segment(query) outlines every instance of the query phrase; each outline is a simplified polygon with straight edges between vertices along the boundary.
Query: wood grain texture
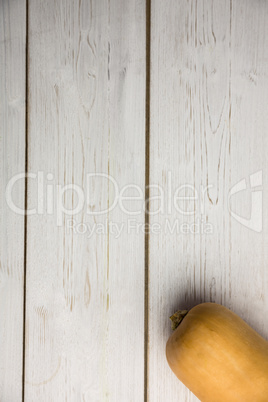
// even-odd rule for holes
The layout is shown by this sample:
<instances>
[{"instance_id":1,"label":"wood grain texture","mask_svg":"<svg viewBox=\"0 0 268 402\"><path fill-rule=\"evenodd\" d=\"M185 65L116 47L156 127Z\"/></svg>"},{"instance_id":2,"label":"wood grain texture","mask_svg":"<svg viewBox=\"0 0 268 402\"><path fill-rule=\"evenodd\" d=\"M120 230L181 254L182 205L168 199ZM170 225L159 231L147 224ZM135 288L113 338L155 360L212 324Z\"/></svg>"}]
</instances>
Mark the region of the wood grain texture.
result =
<instances>
[{"instance_id":1,"label":"wood grain texture","mask_svg":"<svg viewBox=\"0 0 268 402\"><path fill-rule=\"evenodd\" d=\"M112 207L115 195L113 182L101 177L91 178L88 174L104 174L112 176L121 190L125 184L134 183L144 189L145 121L145 6L143 1L122 1L59 0L53 1L29 1L29 75L30 79L29 108L29 172L43 171L44 185L44 210L28 218L27 276L26 369L25 397L27 401L138 401L143 399L144 316L144 233L127 232L128 215L122 212L118 206L106 214L94 216L90 213ZM47 188L55 194L57 185L65 186L72 183L81 187L87 197L85 207L73 217L77 224L100 225L89 239L90 232L83 233L83 226L70 229L71 216L63 215L62 226L58 218L56 201L52 214L47 211L48 201L54 197L46 195ZM28 203L31 208L37 205L37 179L33 178L29 183ZM114 222L124 226L120 236L104 231L101 224ZM77 195L70 191L61 196L67 209L74 208L77 202ZM134 218L143 224L144 212ZM137 210L136 202L125 207ZM39 183L43 174L39 173Z\"/></svg>"},{"instance_id":2,"label":"wood grain texture","mask_svg":"<svg viewBox=\"0 0 268 402\"><path fill-rule=\"evenodd\" d=\"M144 242L142 199L123 201L124 210L118 204L112 208L115 196L114 182L120 191L127 185L145 186L145 32L146 24L145 1L74 0L38 1L29 0L29 158L28 207L38 209L28 217L25 396L26 401L142 401L144 390ZM214 301L225 305L240 315L264 337L268 338L268 298L267 250L268 230L267 194L268 108L268 5L266 1L219 0L206 2L174 0L167 2L151 0L151 16L150 161L151 230L149 238L149 328L147 401L192 402L197 400L172 374L165 360L165 343L171 332L168 316L179 308L189 308L203 301ZM25 170L25 71L26 1L1 0L0 4L1 62L0 104L1 200L0 227L0 401L22 400L23 290L24 217L11 211L5 200L5 187L14 175ZM70 210L77 205L77 193L62 189L72 183L83 190L86 199L82 209L73 216L59 213L60 201ZM13 199L17 206L24 208L24 179L14 185ZM124 196L139 195L136 187L124 191ZM99 215L91 213L110 208L109 212ZM99 173L109 176L116 182L100 176L91 176Z\"/></svg>"},{"instance_id":3,"label":"wood grain texture","mask_svg":"<svg viewBox=\"0 0 268 402\"><path fill-rule=\"evenodd\" d=\"M0 177L0 305L0 400L8 402L20 401L22 397L22 364L23 328L23 292L24 270L24 215L19 215L12 211L7 203L5 196L6 187L14 175L24 172L25 160L25 65L26 7L25 1L18 2L4 0L0 2L0 68L1 72L0 91L0 158L1 162ZM12 200L17 207L24 209L24 180L20 179L13 185Z\"/></svg>"},{"instance_id":4,"label":"wood grain texture","mask_svg":"<svg viewBox=\"0 0 268 402\"><path fill-rule=\"evenodd\" d=\"M250 176L262 169L264 185L267 181L264 174L267 169L267 103L268 89L267 76L268 46L267 25L268 8L266 2L234 1L176 1L164 2L156 0L152 2L151 83L151 102L150 173L151 183L161 186L161 191L154 189L151 196L163 193L163 197L151 201L151 212L163 208L150 218L151 224L157 224L161 229L159 233L150 233L149 334L148 401L194 401L198 400L172 374L165 360L165 344L171 332L168 317L178 309L189 308L201 302L210 301L224 304L240 315L263 335L268 337L268 325L264 319L268 311L267 290L267 252L265 246L267 239L267 212L263 208L263 228L261 232L257 232L261 194L251 197ZM228 202L230 191L235 184L245 178L248 188L230 196L230 207L232 212L249 219L251 212L257 210L252 229L244 226L229 211ZM260 174L252 178L253 186L260 181ZM176 200L177 210L174 206L174 195L187 198ZM268 196L263 193L264 206Z\"/></svg>"},{"instance_id":5,"label":"wood grain texture","mask_svg":"<svg viewBox=\"0 0 268 402\"><path fill-rule=\"evenodd\" d=\"M232 111L230 121L231 140L230 153L231 179L231 188L242 181L246 189L233 195L231 199L231 210L246 220L243 224L232 218L230 259L231 307L259 332L263 337L268 338L268 324L265 318L268 313L268 279L267 272L268 258L267 241L268 237L267 192L267 180L268 162L267 158L268 144L267 134L268 130L268 82L267 78L268 64L268 29L267 25L268 11L268 3L260 1L255 3L238 1L232 4L232 27L231 46L232 50L231 67L231 89ZM252 230L247 228L252 226Z\"/></svg>"}]
</instances>

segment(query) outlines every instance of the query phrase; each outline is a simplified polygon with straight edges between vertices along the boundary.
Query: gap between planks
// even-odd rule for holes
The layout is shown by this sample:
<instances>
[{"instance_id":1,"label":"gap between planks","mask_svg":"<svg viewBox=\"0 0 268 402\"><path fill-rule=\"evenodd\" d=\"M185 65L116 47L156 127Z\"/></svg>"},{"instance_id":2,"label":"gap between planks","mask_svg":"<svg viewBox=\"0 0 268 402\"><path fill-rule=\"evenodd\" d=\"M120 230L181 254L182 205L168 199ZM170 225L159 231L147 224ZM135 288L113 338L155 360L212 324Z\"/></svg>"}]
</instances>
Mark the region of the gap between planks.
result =
<instances>
[{"instance_id":1,"label":"gap between planks","mask_svg":"<svg viewBox=\"0 0 268 402\"><path fill-rule=\"evenodd\" d=\"M29 81L29 77L28 73L29 67L29 0L26 0L25 7L26 22L25 55L25 185L24 204L24 208L27 212L28 201L27 196L28 182L27 178L28 170L28 126L29 128L28 120L29 112L28 114L29 102L28 95ZM23 341L22 372L22 402L26 401L25 400L25 373L26 333L26 306L27 268L27 215L25 211L24 220L24 268L23 291Z\"/></svg>"},{"instance_id":2,"label":"gap between planks","mask_svg":"<svg viewBox=\"0 0 268 402\"><path fill-rule=\"evenodd\" d=\"M149 217L150 206L149 204L150 190L149 186L150 182L150 80L151 76L150 75L151 71L150 67L151 63L151 0L146 0L146 39L145 43L146 47L146 77L145 92L146 90L145 99L145 171L145 229L144 245L145 249L145 260L144 303L144 402L147 402L148 398L148 356L149 334L149 231L150 215Z\"/></svg>"}]
</instances>

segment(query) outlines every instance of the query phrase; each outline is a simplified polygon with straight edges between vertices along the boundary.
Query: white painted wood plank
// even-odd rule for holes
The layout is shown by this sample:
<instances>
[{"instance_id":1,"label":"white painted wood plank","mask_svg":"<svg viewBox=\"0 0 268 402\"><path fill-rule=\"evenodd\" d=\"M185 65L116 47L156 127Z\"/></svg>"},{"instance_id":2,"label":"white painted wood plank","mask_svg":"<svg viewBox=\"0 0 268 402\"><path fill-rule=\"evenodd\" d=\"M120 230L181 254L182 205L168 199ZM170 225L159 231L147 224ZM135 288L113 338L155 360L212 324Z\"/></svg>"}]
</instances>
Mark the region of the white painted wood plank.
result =
<instances>
[{"instance_id":1,"label":"white painted wood plank","mask_svg":"<svg viewBox=\"0 0 268 402\"><path fill-rule=\"evenodd\" d=\"M245 178L249 189L249 179L251 174L263 170L264 201L268 199L265 191L267 164L267 118L268 84L267 78L268 44L267 26L268 7L267 2L233 1L177 1L164 2L156 0L152 2L151 119L151 167L150 172L151 182L162 186L164 194L163 212L150 217L152 222L161 225L160 234L150 234L149 341L149 401L163 400L184 402L197 400L176 378L170 370L165 360L165 344L171 332L168 316L180 308L187 308L204 301L218 302L231 308L245 319L264 336L268 337L268 325L264 318L268 312L267 290L268 286L266 269L268 257L265 245L267 238L267 211L263 210L263 231L259 233L244 226L231 216L228 210L228 193L234 184ZM231 199L232 211L249 219L251 208L251 190L245 190L233 195ZM170 193L173 197L178 187L189 184L191 188L181 188L178 196L195 196L194 200L180 200L178 211L168 199ZM257 208L255 222L257 226L260 203L257 196L252 201L252 209ZM178 224L178 231L171 233L165 223ZM151 211L155 210L162 204L160 200L151 202ZM259 175L252 178L258 184ZM154 189L152 195L158 192Z\"/></svg>"},{"instance_id":2,"label":"white painted wood plank","mask_svg":"<svg viewBox=\"0 0 268 402\"><path fill-rule=\"evenodd\" d=\"M0 91L0 158L1 162L0 177L0 305L0 401L20 401L22 397L22 357L23 335L23 297L24 263L24 216L14 213L7 204L5 196L5 189L12 177L24 171L25 163L25 72L26 5L25 1L1 1L0 2L0 68L1 72ZM24 209L24 179L15 182L12 193L12 201L20 208Z\"/></svg>"},{"instance_id":3,"label":"white painted wood plank","mask_svg":"<svg viewBox=\"0 0 268 402\"><path fill-rule=\"evenodd\" d=\"M230 200L232 212L239 216L233 216L230 235L231 247L230 268L232 309L236 311L262 335L268 339L268 324L265 318L268 313L268 278L267 274L268 254L267 246L268 232L267 198L268 144L267 134L268 130L268 82L267 78L268 64L268 29L267 25L268 11L268 3L260 1L255 4L249 1L237 1L232 4L232 26L231 47L232 51L231 64L231 89L232 111L230 121L231 145L230 149L231 181L232 188L239 183L243 183L242 189L233 195ZM241 217L244 221L240 222Z\"/></svg>"},{"instance_id":4,"label":"white painted wood plank","mask_svg":"<svg viewBox=\"0 0 268 402\"><path fill-rule=\"evenodd\" d=\"M52 5L50 1L29 1L29 50L30 54L29 73L30 82L29 155L29 172L44 172L44 211L28 217L26 355L26 401L50 400L55 401L138 401L143 399L144 316L144 233L127 232L126 224L129 216L117 206L107 214L93 216L86 212L99 211L113 206L114 197L114 183L102 177L88 178L88 174L100 173L112 176L120 188L132 182L144 189L145 121L145 6L143 1L88 1L55 0ZM55 201L52 215L47 212L48 201L53 197L45 194L50 183L55 194L57 185L65 186L72 183L81 187L88 199L82 211L73 216L74 221L96 228L91 238L89 233L79 234L83 229L82 225L69 229L71 216L63 215L62 226L57 226L57 206ZM37 206L37 179L33 178L29 183L29 209ZM102 231L106 221L125 225L120 236ZM78 197L71 190L62 197L67 208L74 208ZM134 218L139 222L144 222L144 211ZM138 209L137 201L129 204L125 208Z\"/></svg>"}]
</instances>

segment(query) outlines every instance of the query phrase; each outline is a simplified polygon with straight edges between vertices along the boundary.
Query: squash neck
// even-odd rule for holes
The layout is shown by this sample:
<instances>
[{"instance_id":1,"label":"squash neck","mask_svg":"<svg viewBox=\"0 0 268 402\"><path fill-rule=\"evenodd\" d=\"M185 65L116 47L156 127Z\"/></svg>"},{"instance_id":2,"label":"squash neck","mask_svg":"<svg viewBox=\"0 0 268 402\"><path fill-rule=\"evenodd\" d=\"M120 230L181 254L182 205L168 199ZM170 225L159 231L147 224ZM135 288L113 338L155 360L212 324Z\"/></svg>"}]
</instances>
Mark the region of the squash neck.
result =
<instances>
[{"instance_id":1,"label":"squash neck","mask_svg":"<svg viewBox=\"0 0 268 402\"><path fill-rule=\"evenodd\" d=\"M173 314L170 318L171 322L172 322L171 327L172 325L172 330L175 330L180 324L186 315L187 315L188 311L189 310L179 310Z\"/></svg>"}]
</instances>

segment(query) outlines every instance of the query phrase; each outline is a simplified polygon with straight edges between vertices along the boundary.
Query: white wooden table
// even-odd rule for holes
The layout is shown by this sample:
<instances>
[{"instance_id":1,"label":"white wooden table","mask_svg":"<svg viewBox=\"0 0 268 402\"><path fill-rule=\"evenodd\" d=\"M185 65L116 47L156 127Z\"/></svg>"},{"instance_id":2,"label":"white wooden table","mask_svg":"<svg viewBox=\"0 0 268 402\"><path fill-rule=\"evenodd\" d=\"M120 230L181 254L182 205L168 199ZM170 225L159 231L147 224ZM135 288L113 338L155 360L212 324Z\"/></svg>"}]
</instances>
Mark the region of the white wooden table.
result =
<instances>
[{"instance_id":1,"label":"white wooden table","mask_svg":"<svg viewBox=\"0 0 268 402\"><path fill-rule=\"evenodd\" d=\"M268 338L268 247L268 194L268 2L263 0L126 0L0 0L0 150L1 154L0 317L0 402L37 401L193 402L198 400L173 376L165 360L165 344L171 332L169 317L177 308L188 308L205 301L221 303L235 311L262 335Z\"/></svg>"}]
</instances>

